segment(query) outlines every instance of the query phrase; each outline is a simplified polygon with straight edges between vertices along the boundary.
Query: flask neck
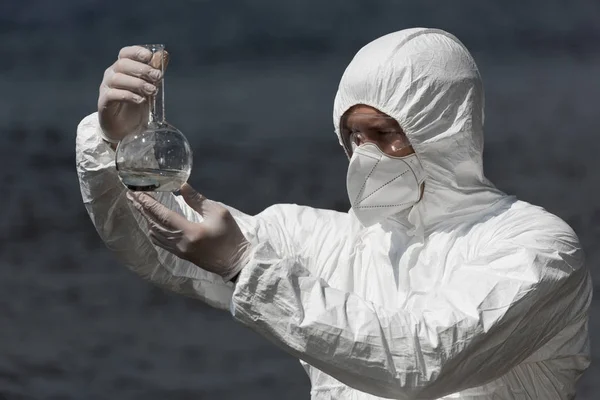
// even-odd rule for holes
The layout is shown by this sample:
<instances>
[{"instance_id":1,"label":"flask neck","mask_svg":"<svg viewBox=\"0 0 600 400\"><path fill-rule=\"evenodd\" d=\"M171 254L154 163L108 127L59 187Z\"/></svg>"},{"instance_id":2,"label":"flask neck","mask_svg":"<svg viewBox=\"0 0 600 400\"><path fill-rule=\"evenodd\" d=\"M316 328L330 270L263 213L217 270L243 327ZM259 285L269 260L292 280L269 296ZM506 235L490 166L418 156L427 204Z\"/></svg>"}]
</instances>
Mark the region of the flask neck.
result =
<instances>
[{"instance_id":1,"label":"flask neck","mask_svg":"<svg viewBox=\"0 0 600 400\"><path fill-rule=\"evenodd\" d=\"M153 53L151 64L154 68L161 70L161 80L155 84L157 90L155 94L148 97L149 107L149 124L154 124L161 125L165 123L165 99L164 94L165 84L164 80L165 60L165 51L163 45L154 45L151 49Z\"/></svg>"},{"instance_id":2,"label":"flask neck","mask_svg":"<svg viewBox=\"0 0 600 400\"><path fill-rule=\"evenodd\" d=\"M157 85L157 93L149 98L149 123L160 124L165 124L165 115L164 92L164 77Z\"/></svg>"}]
</instances>

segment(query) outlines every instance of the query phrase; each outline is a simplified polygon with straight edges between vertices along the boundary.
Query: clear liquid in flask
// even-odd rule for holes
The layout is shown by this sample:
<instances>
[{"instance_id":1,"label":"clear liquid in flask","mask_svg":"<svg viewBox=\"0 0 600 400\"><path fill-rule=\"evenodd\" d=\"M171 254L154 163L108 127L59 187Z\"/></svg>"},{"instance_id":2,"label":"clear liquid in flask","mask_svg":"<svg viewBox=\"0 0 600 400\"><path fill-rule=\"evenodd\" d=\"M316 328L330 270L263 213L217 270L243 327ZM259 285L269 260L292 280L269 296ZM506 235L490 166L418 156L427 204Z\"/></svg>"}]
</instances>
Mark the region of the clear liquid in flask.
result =
<instances>
[{"instance_id":1,"label":"clear liquid in flask","mask_svg":"<svg viewBox=\"0 0 600 400\"><path fill-rule=\"evenodd\" d=\"M129 189L135 191L162 191L171 192L179 190L182 185L186 182L189 176L189 172L177 170L154 169L148 168L134 168L119 171L119 175L123 184Z\"/></svg>"}]
</instances>

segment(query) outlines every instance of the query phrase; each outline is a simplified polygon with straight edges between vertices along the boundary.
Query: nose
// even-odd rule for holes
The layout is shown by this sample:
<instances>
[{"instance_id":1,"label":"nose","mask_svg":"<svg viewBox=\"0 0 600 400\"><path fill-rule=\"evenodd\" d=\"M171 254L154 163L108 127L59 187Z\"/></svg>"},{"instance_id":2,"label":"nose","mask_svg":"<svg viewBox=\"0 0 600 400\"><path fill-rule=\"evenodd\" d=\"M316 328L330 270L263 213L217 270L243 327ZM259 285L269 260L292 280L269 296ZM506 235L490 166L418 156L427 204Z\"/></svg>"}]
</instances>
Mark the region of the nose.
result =
<instances>
[{"instance_id":1,"label":"nose","mask_svg":"<svg viewBox=\"0 0 600 400\"><path fill-rule=\"evenodd\" d=\"M351 139L351 143L353 147L358 147L366 143L370 143L377 144L377 142L375 138L371 138L367 135L361 132L357 132L352 135Z\"/></svg>"},{"instance_id":2,"label":"nose","mask_svg":"<svg viewBox=\"0 0 600 400\"><path fill-rule=\"evenodd\" d=\"M351 149L353 153L358 147L359 147L365 144L373 144L378 147L381 151L385 152L386 148L387 147L383 144L376 138L369 137L369 135L359 134L357 134L353 139L351 142Z\"/></svg>"}]
</instances>

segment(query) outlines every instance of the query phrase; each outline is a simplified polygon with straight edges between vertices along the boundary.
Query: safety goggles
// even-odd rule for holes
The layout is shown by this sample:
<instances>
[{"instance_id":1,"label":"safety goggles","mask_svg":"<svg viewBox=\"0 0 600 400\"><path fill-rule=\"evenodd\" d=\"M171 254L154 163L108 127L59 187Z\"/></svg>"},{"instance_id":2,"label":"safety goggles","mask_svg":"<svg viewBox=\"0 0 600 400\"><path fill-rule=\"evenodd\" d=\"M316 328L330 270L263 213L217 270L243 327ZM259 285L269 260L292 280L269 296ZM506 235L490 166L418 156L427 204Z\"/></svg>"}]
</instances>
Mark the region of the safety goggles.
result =
<instances>
[{"instance_id":1,"label":"safety goggles","mask_svg":"<svg viewBox=\"0 0 600 400\"><path fill-rule=\"evenodd\" d=\"M356 147L366 143L371 143L376 145L384 152L388 154L397 153L411 145L398 123L394 118L387 116L370 113L354 113L343 117L341 123L341 134L343 144L347 153L351 155Z\"/></svg>"}]
</instances>

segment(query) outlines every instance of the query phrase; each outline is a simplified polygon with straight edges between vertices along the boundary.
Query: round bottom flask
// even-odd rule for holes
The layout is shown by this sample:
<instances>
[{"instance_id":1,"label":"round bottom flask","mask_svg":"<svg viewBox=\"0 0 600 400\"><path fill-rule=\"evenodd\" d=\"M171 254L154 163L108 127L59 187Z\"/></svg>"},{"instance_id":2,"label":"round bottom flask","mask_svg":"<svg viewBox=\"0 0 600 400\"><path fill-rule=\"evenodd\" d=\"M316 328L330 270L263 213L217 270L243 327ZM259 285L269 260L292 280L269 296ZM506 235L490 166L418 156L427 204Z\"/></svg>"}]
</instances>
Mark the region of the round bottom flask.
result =
<instances>
[{"instance_id":1,"label":"round bottom flask","mask_svg":"<svg viewBox=\"0 0 600 400\"><path fill-rule=\"evenodd\" d=\"M164 72L167 55L163 45L147 45L146 47L154 53L149 65L161 70L163 78L157 85L157 92L152 96L148 97L149 113L148 124L142 132L129 134L119 142L116 152L116 169L123 184L132 191L147 191L170 192L177 191L189 178L192 166L192 153L190 145L184 135L165 120L164 87Z\"/></svg>"},{"instance_id":2,"label":"round bottom flask","mask_svg":"<svg viewBox=\"0 0 600 400\"><path fill-rule=\"evenodd\" d=\"M188 141L180 131L167 123L159 123L151 122L145 130L139 133L127 135L118 145L116 156L116 167L122 183L129 189L135 191L157 191L170 192L177 191L189 178L192 166L192 152Z\"/></svg>"}]
</instances>

